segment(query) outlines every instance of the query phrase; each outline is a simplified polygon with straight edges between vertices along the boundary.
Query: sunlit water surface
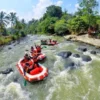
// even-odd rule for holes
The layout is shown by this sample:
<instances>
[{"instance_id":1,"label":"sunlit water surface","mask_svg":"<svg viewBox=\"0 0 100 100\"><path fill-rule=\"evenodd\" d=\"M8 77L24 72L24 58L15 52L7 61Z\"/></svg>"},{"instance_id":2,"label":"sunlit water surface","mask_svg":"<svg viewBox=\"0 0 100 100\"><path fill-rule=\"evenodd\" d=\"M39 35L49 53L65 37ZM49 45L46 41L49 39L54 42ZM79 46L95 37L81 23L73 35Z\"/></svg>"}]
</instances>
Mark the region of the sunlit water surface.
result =
<instances>
[{"instance_id":1,"label":"sunlit water surface","mask_svg":"<svg viewBox=\"0 0 100 100\"><path fill-rule=\"evenodd\" d=\"M22 40L18 43L16 42L6 46L0 49L0 70L4 70L8 68L12 68L15 72L12 72L7 75L0 74L0 100L100 100L100 57L99 50L94 47L85 44L66 41L62 38L58 37L44 36L40 36L37 35L33 36L28 36ZM29 50L32 45L36 44L40 44L40 40L43 39L48 39L50 38L57 39L59 43L58 45L54 46L45 46L47 47L42 49L42 52L46 54L47 58L44 63L43 61L42 64L49 69L49 73L48 77L44 80L39 82L35 82L31 83L27 82L25 87L24 84L25 80L23 78L19 73L17 69L16 65L19 59L24 56L25 50L27 49ZM81 57L77 58L73 57L73 53L77 53L81 55L83 54L85 55L89 55L92 59L92 61L88 62L84 62ZM72 55L68 58L64 59L56 54L62 51L71 51ZM69 68L71 67L65 68L66 64L70 61L71 61L75 63L75 65L73 69ZM78 50L78 46L79 48L80 46L84 46L88 49L87 52L82 52ZM98 54L94 55L89 52L92 50L96 50ZM10 47L13 49L8 49Z\"/></svg>"}]
</instances>

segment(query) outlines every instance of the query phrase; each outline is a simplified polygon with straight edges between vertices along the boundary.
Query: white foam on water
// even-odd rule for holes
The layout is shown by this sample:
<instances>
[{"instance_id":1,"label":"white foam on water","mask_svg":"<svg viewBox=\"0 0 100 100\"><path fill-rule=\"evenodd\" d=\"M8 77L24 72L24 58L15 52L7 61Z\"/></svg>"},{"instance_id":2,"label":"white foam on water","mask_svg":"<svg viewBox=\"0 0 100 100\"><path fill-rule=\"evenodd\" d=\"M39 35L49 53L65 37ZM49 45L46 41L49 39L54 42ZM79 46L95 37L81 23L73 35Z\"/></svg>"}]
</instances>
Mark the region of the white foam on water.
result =
<instances>
[{"instance_id":1,"label":"white foam on water","mask_svg":"<svg viewBox=\"0 0 100 100\"><path fill-rule=\"evenodd\" d=\"M63 48L70 45L72 46L74 44L70 43L62 43L58 44L59 48Z\"/></svg>"},{"instance_id":2,"label":"white foam on water","mask_svg":"<svg viewBox=\"0 0 100 100\"><path fill-rule=\"evenodd\" d=\"M0 100L30 100L29 96L30 94L30 93L25 91L22 89L20 84L18 83L12 82L12 80L15 74L12 72L6 75L2 74L0 74Z\"/></svg>"},{"instance_id":3,"label":"white foam on water","mask_svg":"<svg viewBox=\"0 0 100 100\"><path fill-rule=\"evenodd\" d=\"M86 65L82 66L82 70L85 76L89 75L91 70L91 69L88 65L84 64Z\"/></svg>"},{"instance_id":4,"label":"white foam on water","mask_svg":"<svg viewBox=\"0 0 100 100\"><path fill-rule=\"evenodd\" d=\"M85 55L89 55L92 59L93 60L100 60L98 56L90 53L89 51L82 53Z\"/></svg>"},{"instance_id":5,"label":"white foam on water","mask_svg":"<svg viewBox=\"0 0 100 100\"><path fill-rule=\"evenodd\" d=\"M54 64L54 68L58 70L58 68L62 69L63 63L63 59L59 56L55 56L56 58L56 60Z\"/></svg>"},{"instance_id":6,"label":"white foam on water","mask_svg":"<svg viewBox=\"0 0 100 100\"><path fill-rule=\"evenodd\" d=\"M4 75L2 74L0 74L0 82L4 77Z\"/></svg>"},{"instance_id":7,"label":"white foam on water","mask_svg":"<svg viewBox=\"0 0 100 100\"><path fill-rule=\"evenodd\" d=\"M99 84L98 91L100 94L100 86Z\"/></svg>"},{"instance_id":8,"label":"white foam on water","mask_svg":"<svg viewBox=\"0 0 100 100\"><path fill-rule=\"evenodd\" d=\"M91 89L89 88L87 93L83 96L82 95L82 100L90 100L88 98L91 91ZM94 100L94 99L93 98L93 100Z\"/></svg>"},{"instance_id":9,"label":"white foam on water","mask_svg":"<svg viewBox=\"0 0 100 100\"><path fill-rule=\"evenodd\" d=\"M11 73L10 73L6 75L3 75L2 73L2 78L1 83L3 83L3 84L8 82L10 79L14 74L12 71Z\"/></svg>"},{"instance_id":10,"label":"white foam on water","mask_svg":"<svg viewBox=\"0 0 100 100\"><path fill-rule=\"evenodd\" d=\"M1 85L0 88L0 94L2 98L2 100L30 100L29 95L31 94L27 92L27 93L21 88L20 84L13 82L12 82L6 86Z\"/></svg>"},{"instance_id":11,"label":"white foam on water","mask_svg":"<svg viewBox=\"0 0 100 100\"><path fill-rule=\"evenodd\" d=\"M71 60L75 62L76 66L82 66L83 65L82 61L83 62L80 56L80 58L76 58L72 56L74 55L70 56L70 58L73 59Z\"/></svg>"},{"instance_id":12,"label":"white foam on water","mask_svg":"<svg viewBox=\"0 0 100 100\"><path fill-rule=\"evenodd\" d=\"M49 94L46 98L46 100L51 100L53 92L57 89L54 87L50 88L49 89Z\"/></svg>"},{"instance_id":13,"label":"white foam on water","mask_svg":"<svg viewBox=\"0 0 100 100\"><path fill-rule=\"evenodd\" d=\"M92 67L87 64L88 65L86 65L82 67L82 71L84 76L84 78L88 80L88 83L92 90L95 89L95 85L92 74Z\"/></svg>"},{"instance_id":14,"label":"white foam on water","mask_svg":"<svg viewBox=\"0 0 100 100\"><path fill-rule=\"evenodd\" d=\"M62 84L67 90L69 88L70 89L79 84L79 78L78 80L77 76L74 75L73 78L74 76L75 81L71 81L72 77L69 73L69 69L65 70L61 72L52 79L50 80L52 84L52 87L49 88L49 92L46 98L46 100L52 100L53 94L58 91L63 91L62 88ZM58 96L55 98L59 98L59 94Z\"/></svg>"}]
</instances>

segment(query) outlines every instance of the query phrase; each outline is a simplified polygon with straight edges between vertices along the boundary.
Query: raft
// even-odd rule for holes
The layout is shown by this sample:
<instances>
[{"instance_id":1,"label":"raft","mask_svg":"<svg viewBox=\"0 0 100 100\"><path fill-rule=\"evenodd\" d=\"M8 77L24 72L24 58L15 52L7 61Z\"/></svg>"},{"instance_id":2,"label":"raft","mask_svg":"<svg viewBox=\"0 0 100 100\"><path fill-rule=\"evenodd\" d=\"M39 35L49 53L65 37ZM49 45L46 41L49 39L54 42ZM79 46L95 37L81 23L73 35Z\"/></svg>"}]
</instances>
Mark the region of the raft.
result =
<instances>
[{"instance_id":1,"label":"raft","mask_svg":"<svg viewBox=\"0 0 100 100\"><path fill-rule=\"evenodd\" d=\"M40 61L41 61L45 59L46 57L47 56L43 53L39 53L41 54L36 58Z\"/></svg>"},{"instance_id":2,"label":"raft","mask_svg":"<svg viewBox=\"0 0 100 100\"><path fill-rule=\"evenodd\" d=\"M59 43L52 42L47 44L48 45L49 45L53 46L58 44Z\"/></svg>"},{"instance_id":3,"label":"raft","mask_svg":"<svg viewBox=\"0 0 100 100\"><path fill-rule=\"evenodd\" d=\"M38 61L41 61L45 59L46 57L46 56L44 53L40 53L37 58ZM34 57L34 52L33 55L31 54L32 57Z\"/></svg>"},{"instance_id":4,"label":"raft","mask_svg":"<svg viewBox=\"0 0 100 100\"><path fill-rule=\"evenodd\" d=\"M52 41L53 42L48 43L50 42L41 42L41 45L45 45L52 46L59 44L57 43L56 43Z\"/></svg>"},{"instance_id":5,"label":"raft","mask_svg":"<svg viewBox=\"0 0 100 100\"><path fill-rule=\"evenodd\" d=\"M20 73L27 81L31 82L38 81L42 80L48 76L48 69L42 65L40 64L38 65L40 66L34 69L29 73L25 72L25 76L24 73L23 66L23 62L24 64L23 59L20 59L17 64L17 67ZM32 74L31 75L31 73L32 73Z\"/></svg>"}]
</instances>

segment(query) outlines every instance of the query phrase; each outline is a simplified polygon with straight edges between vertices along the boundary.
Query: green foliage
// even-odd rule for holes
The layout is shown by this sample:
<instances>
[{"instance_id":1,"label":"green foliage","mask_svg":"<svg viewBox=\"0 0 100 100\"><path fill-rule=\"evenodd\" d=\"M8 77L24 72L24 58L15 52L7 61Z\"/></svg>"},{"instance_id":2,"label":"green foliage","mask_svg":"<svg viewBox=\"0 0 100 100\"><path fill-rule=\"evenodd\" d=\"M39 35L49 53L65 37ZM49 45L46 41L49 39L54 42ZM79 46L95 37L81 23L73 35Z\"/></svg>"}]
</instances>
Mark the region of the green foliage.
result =
<instances>
[{"instance_id":1,"label":"green foliage","mask_svg":"<svg viewBox=\"0 0 100 100\"><path fill-rule=\"evenodd\" d=\"M47 16L54 17L56 17L61 18L62 14L62 10L61 7L53 5L52 5L48 7L47 6L47 11L46 12Z\"/></svg>"},{"instance_id":2,"label":"green foliage","mask_svg":"<svg viewBox=\"0 0 100 100\"><path fill-rule=\"evenodd\" d=\"M21 37L25 37L26 35L24 31L22 31L20 32L21 36Z\"/></svg>"},{"instance_id":3,"label":"green foliage","mask_svg":"<svg viewBox=\"0 0 100 100\"><path fill-rule=\"evenodd\" d=\"M0 36L0 45L3 45L8 43L11 42L12 38L9 36L3 37L5 36Z\"/></svg>"},{"instance_id":4,"label":"green foliage","mask_svg":"<svg viewBox=\"0 0 100 100\"><path fill-rule=\"evenodd\" d=\"M76 34L85 33L90 25L95 27L97 29L98 37L100 37L99 32L100 34L100 15L98 15L97 10L94 8L98 7L98 2L95 0L79 0L79 7L77 12L74 13L76 14L71 14L66 11L62 12L62 11L61 7L53 5L52 5L48 7L47 8L46 12L41 19L37 20L33 19L27 23L26 23L24 19L20 20L18 18L16 15L17 14L12 12L9 14L4 13L6 12L1 11L0 14L0 44L4 44L10 42L8 41L19 39L20 37L24 37L28 34L53 34L60 35L69 34L69 31L74 34ZM10 22L11 24L10 28L7 28L7 26ZM5 36L6 38L6 39L4 38Z\"/></svg>"},{"instance_id":5,"label":"green foliage","mask_svg":"<svg viewBox=\"0 0 100 100\"><path fill-rule=\"evenodd\" d=\"M60 20L55 23L55 28L54 28L57 35L62 35L66 33L68 31L66 21L64 20Z\"/></svg>"},{"instance_id":6,"label":"green foliage","mask_svg":"<svg viewBox=\"0 0 100 100\"><path fill-rule=\"evenodd\" d=\"M86 16L87 17L88 23L89 25L92 25L95 24L97 22L95 21L96 19L94 19L94 16L97 14L96 8L98 7L98 2L96 0L79 0L79 3L80 3L80 8L79 8L79 11L77 13L79 16ZM92 19L93 21L91 21ZM93 19L94 19L94 20ZM94 22L94 23L93 23Z\"/></svg>"},{"instance_id":7,"label":"green foliage","mask_svg":"<svg viewBox=\"0 0 100 100\"><path fill-rule=\"evenodd\" d=\"M68 21L67 26L69 30L72 34L78 34L83 33L87 30L88 26L88 25L83 19L79 17L76 17Z\"/></svg>"},{"instance_id":8,"label":"green foliage","mask_svg":"<svg viewBox=\"0 0 100 100\"><path fill-rule=\"evenodd\" d=\"M26 30L28 34L37 34L37 31L38 21L33 19L32 20L31 22L30 20L26 28L28 30Z\"/></svg>"},{"instance_id":9,"label":"green foliage","mask_svg":"<svg viewBox=\"0 0 100 100\"><path fill-rule=\"evenodd\" d=\"M48 33L53 34L54 32L54 26L55 22L59 19L55 17L49 17L39 23L38 27L37 28L37 32L41 34Z\"/></svg>"},{"instance_id":10,"label":"green foliage","mask_svg":"<svg viewBox=\"0 0 100 100\"><path fill-rule=\"evenodd\" d=\"M67 12L66 10L65 12L63 12L61 19L63 19L67 21L72 18L73 18L73 15L68 13Z\"/></svg>"},{"instance_id":11,"label":"green foliage","mask_svg":"<svg viewBox=\"0 0 100 100\"><path fill-rule=\"evenodd\" d=\"M9 16L8 14L9 19L11 22L11 27L12 27L16 24L17 16L16 18L16 13L12 12L10 12Z\"/></svg>"}]
</instances>

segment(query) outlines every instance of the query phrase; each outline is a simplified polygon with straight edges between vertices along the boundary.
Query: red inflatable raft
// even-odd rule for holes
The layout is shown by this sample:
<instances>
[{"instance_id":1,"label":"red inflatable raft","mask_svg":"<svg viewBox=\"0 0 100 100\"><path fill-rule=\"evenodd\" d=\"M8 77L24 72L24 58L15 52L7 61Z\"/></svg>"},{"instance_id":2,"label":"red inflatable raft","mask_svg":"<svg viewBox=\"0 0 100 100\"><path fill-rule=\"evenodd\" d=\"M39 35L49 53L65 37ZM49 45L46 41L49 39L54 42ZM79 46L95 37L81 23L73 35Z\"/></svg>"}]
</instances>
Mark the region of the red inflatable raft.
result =
<instances>
[{"instance_id":1,"label":"red inflatable raft","mask_svg":"<svg viewBox=\"0 0 100 100\"><path fill-rule=\"evenodd\" d=\"M31 82L35 81L39 81L44 79L44 78L48 76L48 69L42 65L40 63L39 66L41 67L37 67L34 69L29 73L25 72L25 76L24 73L23 66L24 62L23 64L23 59L19 60L19 62L17 63L17 67L20 73L26 80ZM32 73L32 74L31 75L31 73Z\"/></svg>"},{"instance_id":2,"label":"red inflatable raft","mask_svg":"<svg viewBox=\"0 0 100 100\"><path fill-rule=\"evenodd\" d=\"M51 43L47 43L47 45L49 45L53 46L58 44L59 43L52 42Z\"/></svg>"},{"instance_id":3,"label":"red inflatable raft","mask_svg":"<svg viewBox=\"0 0 100 100\"><path fill-rule=\"evenodd\" d=\"M38 57L36 58L39 60L43 60L47 57L46 56L44 53L40 53Z\"/></svg>"}]
</instances>

